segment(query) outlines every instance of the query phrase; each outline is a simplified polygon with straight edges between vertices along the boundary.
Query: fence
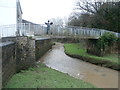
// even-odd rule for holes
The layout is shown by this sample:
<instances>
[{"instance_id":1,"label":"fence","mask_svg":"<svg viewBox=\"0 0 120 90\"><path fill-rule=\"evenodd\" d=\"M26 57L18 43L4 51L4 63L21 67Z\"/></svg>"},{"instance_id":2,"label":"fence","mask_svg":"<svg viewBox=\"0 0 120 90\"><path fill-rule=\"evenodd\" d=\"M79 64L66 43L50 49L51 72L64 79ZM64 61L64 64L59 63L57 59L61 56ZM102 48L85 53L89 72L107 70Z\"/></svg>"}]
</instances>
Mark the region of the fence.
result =
<instances>
[{"instance_id":1,"label":"fence","mask_svg":"<svg viewBox=\"0 0 120 90\"><path fill-rule=\"evenodd\" d=\"M12 24L14 25L4 25L0 26L0 37L15 36L16 36L16 25Z\"/></svg>"},{"instance_id":2,"label":"fence","mask_svg":"<svg viewBox=\"0 0 120 90\"><path fill-rule=\"evenodd\" d=\"M73 26L62 26L56 25L58 26L53 25L52 27L51 25L51 30L49 34L53 33L52 34L52 35L65 36L72 36L70 35L75 36L88 36L95 37L99 37L105 33L105 32L109 32L113 33L118 37L119 34L120 36L120 33L117 33L110 31L102 29L90 28L83 27Z\"/></svg>"},{"instance_id":3,"label":"fence","mask_svg":"<svg viewBox=\"0 0 120 90\"><path fill-rule=\"evenodd\" d=\"M46 33L46 29L45 25L35 24L26 23L22 23L21 26L21 30L20 30L22 35L23 35L27 36L26 35L28 36L31 35L29 36L34 35L45 35Z\"/></svg>"},{"instance_id":4,"label":"fence","mask_svg":"<svg viewBox=\"0 0 120 90\"><path fill-rule=\"evenodd\" d=\"M23 24L19 24L15 25L17 24L7 25L1 25L0 28L0 37L9 37L18 35L22 36L26 36L39 35L44 35L45 33L46 27L43 25L34 24L26 23L21 23Z\"/></svg>"},{"instance_id":5,"label":"fence","mask_svg":"<svg viewBox=\"0 0 120 90\"><path fill-rule=\"evenodd\" d=\"M47 29L46 25L42 24L37 24L25 23L21 23L23 24L14 25L10 25L0 26L0 37L15 36L17 35L17 31L19 31L19 35L22 36L45 36L47 31ZM64 26L56 25L52 25L49 31L48 35L57 36L87 36L98 37L102 35L102 34L106 32L110 32L112 31L103 30L105 29L88 28L84 27L72 26ZM120 35L120 33L119 33L111 32L114 33L116 36Z\"/></svg>"}]
</instances>

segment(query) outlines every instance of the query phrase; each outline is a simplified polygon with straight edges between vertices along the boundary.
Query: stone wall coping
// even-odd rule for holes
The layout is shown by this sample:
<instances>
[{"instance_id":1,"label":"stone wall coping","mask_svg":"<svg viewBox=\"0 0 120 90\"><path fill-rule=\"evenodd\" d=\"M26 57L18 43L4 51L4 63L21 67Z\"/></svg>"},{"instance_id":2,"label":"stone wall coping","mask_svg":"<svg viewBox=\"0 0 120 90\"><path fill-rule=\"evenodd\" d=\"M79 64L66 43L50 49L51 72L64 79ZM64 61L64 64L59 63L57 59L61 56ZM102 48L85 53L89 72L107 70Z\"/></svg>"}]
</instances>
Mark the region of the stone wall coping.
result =
<instances>
[{"instance_id":1,"label":"stone wall coping","mask_svg":"<svg viewBox=\"0 0 120 90\"><path fill-rule=\"evenodd\" d=\"M16 38L16 36L11 36L7 37L2 37L2 39L7 38Z\"/></svg>"},{"instance_id":2,"label":"stone wall coping","mask_svg":"<svg viewBox=\"0 0 120 90\"><path fill-rule=\"evenodd\" d=\"M24 37L28 37L26 36L11 36L7 37L2 37L1 39L11 38L15 38Z\"/></svg>"},{"instance_id":3,"label":"stone wall coping","mask_svg":"<svg viewBox=\"0 0 120 90\"><path fill-rule=\"evenodd\" d=\"M91 39L87 39L90 40L99 40L96 38L89 38Z\"/></svg>"},{"instance_id":4,"label":"stone wall coping","mask_svg":"<svg viewBox=\"0 0 120 90\"><path fill-rule=\"evenodd\" d=\"M6 42L0 43L0 47L6 46L12 44L14 44L14 42L11 42L10 41Z\"/></svg>"},{"instance_id":5,"label":"stone wall coping","mask_svg":"<svg viewBox=\"0 0 120 90\"><path fill-rule=\"evenodd\" d=\"M52 38L50 38L35 38L35 40L48 40Z\"/></svg>"}]
</instances>

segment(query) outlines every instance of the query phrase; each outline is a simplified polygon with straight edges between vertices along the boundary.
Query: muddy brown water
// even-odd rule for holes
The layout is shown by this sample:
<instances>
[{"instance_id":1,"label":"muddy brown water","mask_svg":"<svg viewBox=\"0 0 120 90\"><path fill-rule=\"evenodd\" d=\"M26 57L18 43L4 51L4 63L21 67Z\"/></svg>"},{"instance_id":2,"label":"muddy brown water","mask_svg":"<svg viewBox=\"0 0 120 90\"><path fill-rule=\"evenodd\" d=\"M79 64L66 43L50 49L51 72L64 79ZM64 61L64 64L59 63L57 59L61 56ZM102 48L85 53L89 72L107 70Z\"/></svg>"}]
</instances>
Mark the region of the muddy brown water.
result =
<instances>
[{"instance_id":1,"label":"muddy brown water","mask_svg":"<svg viewBox=\"0 0 120 90\"><path fill-rule=\"evenodd\" d=\"M52 50L51 50L44 55L40 60L42 62L47 65L47 66L64 73L68 73L69 75L82 80L90 83L98 87L99 88L118 88L118 74L119 72L114 70L102 67L82 61L82 60L74 58L68 56L64 53L64 49L63 44L59 43L57 43L57 44L53 46Z\"/></svg>"}]
</instances>

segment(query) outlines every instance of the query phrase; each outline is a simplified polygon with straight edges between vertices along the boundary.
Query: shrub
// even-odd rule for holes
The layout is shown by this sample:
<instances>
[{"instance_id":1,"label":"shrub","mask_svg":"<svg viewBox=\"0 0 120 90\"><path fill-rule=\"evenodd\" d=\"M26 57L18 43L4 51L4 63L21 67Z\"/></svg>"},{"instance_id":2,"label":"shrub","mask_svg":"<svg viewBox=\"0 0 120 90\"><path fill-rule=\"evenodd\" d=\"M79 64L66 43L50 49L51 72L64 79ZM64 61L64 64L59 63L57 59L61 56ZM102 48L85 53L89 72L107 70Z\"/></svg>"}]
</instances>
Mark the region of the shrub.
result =
<instances>
[{"instance_id":1,"label":"shrub","mask_svg":"<svg viewBox=\"0 0 120 90\"><path fill-rule=\"evenodd\" d=\"M98 39L97 46L98 49L104 52L105 50L105 48L112 46L115 41L117 41L117 36L116 38L115 34L108 32L105 33Z\"/></svg>"},{"instance_id":2,"label":"shrub","mask_svg":"<svg viewBox=\"0 0 120 90\"><path fill-rule=\"evenodd\" d=\"M29 39L32 39L32 36L28 36Z\"/></svg>"}]
</instances>

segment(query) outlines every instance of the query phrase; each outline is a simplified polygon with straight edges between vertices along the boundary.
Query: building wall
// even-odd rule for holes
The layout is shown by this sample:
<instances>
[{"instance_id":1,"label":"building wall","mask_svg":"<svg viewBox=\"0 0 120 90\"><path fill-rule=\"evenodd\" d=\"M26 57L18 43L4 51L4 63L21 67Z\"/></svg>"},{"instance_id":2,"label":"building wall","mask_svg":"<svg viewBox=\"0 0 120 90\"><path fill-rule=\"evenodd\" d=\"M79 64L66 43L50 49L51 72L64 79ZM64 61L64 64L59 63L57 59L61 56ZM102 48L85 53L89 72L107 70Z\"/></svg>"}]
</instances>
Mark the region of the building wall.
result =
<instances>
[{"instance_id":1,"label":"building wall","mask_svg":"<svg viewBox=\"0 0 120 90\"><path fill-rule=\"evenodd\" d=\"M22 20L22 11L21 7L20 2L19 0L17 0L16 6L17 4L16 9L17 7L17 13L16 11L17 15L17 35L20 36L18 35L22 36L22 24L21 26Z\"/></svg>"},{"instance_id":2,"label":"building wall","mask_svg":"<svg viewBox=\"0 0 120 90\"><path fill-rule=\"evenodd\" d=\"M22 23L22 15L20 3L19 5L18 2L20 0L15 1L17 0L0 0L0 37L15 36L16 36L17 28L20 28L20 26L18 26L18 23Z\"/></svg>"},{"instance_id":3,"label":"building wall","mask_svg":"<svg viewBox=\"0 0 120 90\"><path fill-rule=\"evenodd\" d=\"M0 37L13 36L14 36L16 31L16 27L14 25L10 26L12 24L16 24L16 0L0 0ZM5 25L7 26L2 26Z\"/></svg>"},{"instance_id":4,"label":"building wall","mask_svg":"<svg viewBox=\"0 0 120 90\"><path fill-rule=\"evenodd\" d=\"M21 1L17 0L17 5L16 3L17 7L16 6L17 10L17 23L22 23L22 11L21 7L20 2Z\"/></svg>"},{"instance_id":5,"label":"building wall","mask_svg":"<svg viewBox=\"0 0 120 90\"><path fill-rule=\"evenodd\" d=\"M12 24L16 24L16 0L0 0L0 25L7 25Z\"/></svg>"}]
</instances>

